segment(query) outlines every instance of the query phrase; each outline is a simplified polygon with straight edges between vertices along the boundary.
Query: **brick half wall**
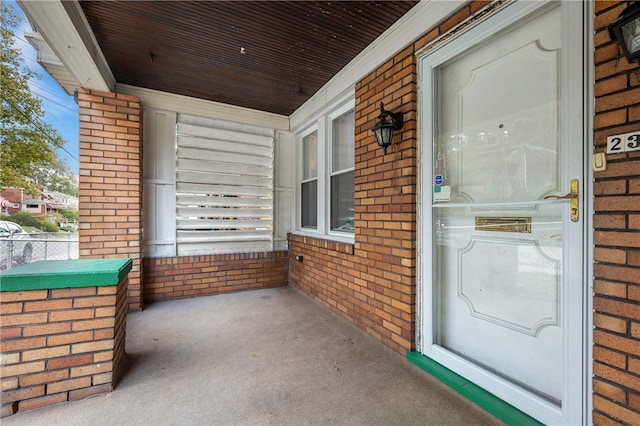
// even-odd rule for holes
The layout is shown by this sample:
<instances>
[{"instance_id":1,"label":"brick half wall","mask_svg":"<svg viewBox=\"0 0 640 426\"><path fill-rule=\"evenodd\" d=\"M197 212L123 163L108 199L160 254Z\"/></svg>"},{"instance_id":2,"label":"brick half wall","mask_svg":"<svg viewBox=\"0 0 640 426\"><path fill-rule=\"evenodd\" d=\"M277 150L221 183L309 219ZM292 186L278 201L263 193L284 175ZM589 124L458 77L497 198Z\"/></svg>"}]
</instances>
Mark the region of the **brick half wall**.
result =
<instances>
[{"instance_id":1,"label":"brick half wall","mask_svg":"<svg viewBox=\"0 0 640 426\"><path fill-rule=\"evenodd\" d=\"M233 292L242 290L286 286L287 282L288 256L287 251L244 253L155 258L147 258L143 259L144 283L144 301L153 301L191 297Z\"/></svg>"},{"instance_id":2,"label":"brick half wall","mask_svg":"<svg viewBox=\"0 0 640 426\"><path fill-rule=\"evenodd\" d=\"M291 234L289 238L290 257L289 262L289 283L299 289L336 314L374 337L398 352L404 352L410 349L413 339L413 305L415 296L412 292L411 277L401 275L407 269L402 266L381 261L385 257L393 257L389 247L381 247L378 255L358 250L353 244L328 240L314 237ZM302 261L297 260L297 256L302 256Z\"/></svg>"},{"instance_id":3,"label":"brick half wall","mask_svg":"<svg viewBox=\"0 0 640 426\"><path fill-rule=\"evenodd\" d=\"M93 287L7 292L1 293L0 312L2 316L2 324L0 328L0 347L2 368L0 372L2 416L57 403L79 399L111 391L118 380L125 349L127 300L127 281L125 277L117 286Z\"/></svg>"}]
</instances>

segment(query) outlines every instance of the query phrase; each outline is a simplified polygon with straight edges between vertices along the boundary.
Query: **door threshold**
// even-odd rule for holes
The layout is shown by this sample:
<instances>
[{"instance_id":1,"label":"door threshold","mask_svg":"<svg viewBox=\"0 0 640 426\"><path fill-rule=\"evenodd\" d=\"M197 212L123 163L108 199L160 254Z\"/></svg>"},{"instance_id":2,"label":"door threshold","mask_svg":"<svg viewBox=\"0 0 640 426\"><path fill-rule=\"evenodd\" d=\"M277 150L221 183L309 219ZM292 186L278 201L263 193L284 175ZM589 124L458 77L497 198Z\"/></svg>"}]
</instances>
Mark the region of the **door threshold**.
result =
<instances>
[{"instance_id":1,"label":"door threshold","mask_svg":"<svg viewBox=\"0 0 640 426\"><path fill-rule=\"evenodd\" d=\"M516 408L437 362L426 356L416 351L408 351L405 357L411 362L483 409L509 425L524 425L539 426L543 424Z\"/></svg>"}]
</instances>

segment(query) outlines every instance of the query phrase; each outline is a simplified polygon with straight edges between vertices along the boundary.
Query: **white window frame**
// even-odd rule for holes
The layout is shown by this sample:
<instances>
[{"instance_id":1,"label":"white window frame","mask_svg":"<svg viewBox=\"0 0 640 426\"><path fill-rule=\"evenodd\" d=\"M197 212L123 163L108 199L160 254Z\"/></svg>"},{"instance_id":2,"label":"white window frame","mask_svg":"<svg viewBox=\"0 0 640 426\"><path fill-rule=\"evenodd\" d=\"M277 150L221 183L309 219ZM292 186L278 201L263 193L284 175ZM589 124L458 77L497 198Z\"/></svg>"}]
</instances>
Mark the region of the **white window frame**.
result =
<instances>
[{"instance_id":1,"label":"white window frame","mask_svg":"<svg viewBox=\"0 0 640 426\"><path fill-rule=\"evenodd\" d=\"M325 216L326 220L326 228L329 234L337 236L352 235L356 232L349 232L337 231L331 229L331 219L332 207L330 201L332 197L331 190L331 177L355 171L355 160L353 166L350 168L342 169L338 171L333 171L333 150L334 146L333 135L333 124L335 120L347 113L355 110L354 105L349 103L347 103L334 111L329 115L327 125L327 153L326 158L327 174L326 185L327 193L326 200L327 208ZM355 127L354 130L354 151L352 155L355 157ZM354 207L355 205L355 183L354 185Z\"/></svg>"},{"instance_id":2,"label":"white window frame","mask_svg":"<svg viewBox=\"0 0 640 426\"><path fill-rule=\"evenodd\" d=\"M331 204L330 181L332 174L331 165L332 145L332 121L355 108L355 100L352 94L347 99L343 98L329 106L306 122L297 133L298 149L297 183L296 198L296 234L309 235L346 242L353 243L355 232L344 232L331 230L330 218L331 214ZM302 177L302 139L317 130L318 164L317 208L318 212L317 228L303 228L301 224L302 206L301 186L303 182ZM355 203L355 185L354 187L354 205ZM343 174L347 169L339 171ZM355 171L355 164L353 170Z\"/></svg>"},{"instance_id":3,"label":"white window frame","mask_svg":"<svg viewBox=\"0 0 640 426\"><path fill-rule=\"evenodd\" d=\"M306 227L302 227L302 184L315 180L317 183L316 194L317 192L317 201L318 212L323 211L322 197L319 196L322 190L324 193L324 181L321 175L321 171L324 166L322 165L323 161L321 153L322 152L321 143L324 143L324 136L321 140L320 133L321 135L320 127L317 123L310 127L300 134L299 141L299 149L300 147L298 174L299 178L298 183L299 202L297 204L297 228L306 232L319 233L323 232L324 226L319 216L316 221L316 228ZM317 166L317 173L315 178L303 179L303 164L304 160L303 156L304 151L302 146L304 139L314 133L316 133L317 145L317 151L316 155L318 163Z\"/></svg>"}]
</instances>

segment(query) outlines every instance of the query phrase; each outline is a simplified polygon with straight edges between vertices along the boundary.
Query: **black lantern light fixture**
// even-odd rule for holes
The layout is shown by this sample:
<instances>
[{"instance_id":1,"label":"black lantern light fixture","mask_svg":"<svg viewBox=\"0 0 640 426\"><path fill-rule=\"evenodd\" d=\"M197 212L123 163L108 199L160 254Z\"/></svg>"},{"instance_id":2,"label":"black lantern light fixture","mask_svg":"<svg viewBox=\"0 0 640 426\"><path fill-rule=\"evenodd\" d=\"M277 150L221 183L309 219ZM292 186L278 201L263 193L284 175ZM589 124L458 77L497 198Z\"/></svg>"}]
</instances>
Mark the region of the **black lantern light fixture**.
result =
<instances>
[{"instance_id":1,"label":"black lantern light fixture","mask_svg":"<svg viewBox=\"0 0 640 426\"><path fill-rule=\"evenodd\" d=\"M384 109L384 105L381 101L380 106L380 110L379 121L372 129L375 135L377 143L384 151L385 155L387 152L387 148L391 145L393 136L393 131L401 129L403 126L403 113L401 112L394 113ZM389 116L390 122L386 121Z\"/></svg>"},{"instance_id":2,"label":"black lantern light fixture","mask_svg":"<svg viewBox=\"0 0 640 426\"><path fill-rule=\"evenodd\" d=\"M640 1L632 1L632 4L627 7L614 22L607 27L612 39L617 41L621 46L625 55L630 62L637 61L640 63Z\"/></svg>"}]
</instances>

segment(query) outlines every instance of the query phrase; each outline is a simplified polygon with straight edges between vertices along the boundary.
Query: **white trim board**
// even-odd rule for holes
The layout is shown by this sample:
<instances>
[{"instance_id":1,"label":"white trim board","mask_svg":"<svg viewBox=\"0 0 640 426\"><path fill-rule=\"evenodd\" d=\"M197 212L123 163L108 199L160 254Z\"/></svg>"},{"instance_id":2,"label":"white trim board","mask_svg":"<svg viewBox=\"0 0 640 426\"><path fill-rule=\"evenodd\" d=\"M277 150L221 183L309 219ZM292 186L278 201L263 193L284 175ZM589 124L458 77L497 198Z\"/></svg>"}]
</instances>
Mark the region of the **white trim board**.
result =
<instances>
[{"instance_id":1,"label":"white trim board","mask_svg":"<svg viewBox=\"0 0 640 426\"><path fill-rule=\"evenodd\" d=\"M123 84L116 84L115 92L140 97L144 107L199 116L210 117L223 120L287 131L289 130L289 118L285 116L216 102L174 94Z\"/></svg>"}]
</instances>

